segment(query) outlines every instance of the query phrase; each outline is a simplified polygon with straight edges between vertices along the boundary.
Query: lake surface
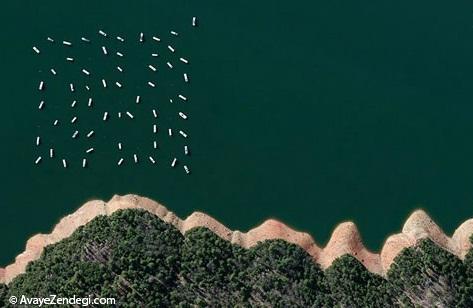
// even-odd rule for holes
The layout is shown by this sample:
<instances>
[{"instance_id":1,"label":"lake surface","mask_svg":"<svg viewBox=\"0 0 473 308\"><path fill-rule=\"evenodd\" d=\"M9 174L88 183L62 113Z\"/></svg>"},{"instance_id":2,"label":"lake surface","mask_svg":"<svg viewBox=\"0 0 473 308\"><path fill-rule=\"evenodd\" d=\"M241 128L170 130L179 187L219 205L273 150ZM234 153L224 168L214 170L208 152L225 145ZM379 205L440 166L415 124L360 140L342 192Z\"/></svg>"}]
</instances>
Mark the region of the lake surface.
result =
<instances>
[{"instance_id":1,"label":"lake surface","mask_svg":"<svg viewBox=\"0 0 473 308\"><path fill-rule=\"evenodd\" d=\"M377 251L388 234L399 231L405 219L413 209L424 208L449 233L473 213L473 5L470 0L447 3L440 1L371 1L348 3L344 1L304 1L291 3L286 1L107 1L9 1L1 3L0 89L2 94L0 171L3 175L1 185L0 264L6 265L24 248L25 242L34 233L50 231L54 224L86 201L98 198L108 200L115 194L135 193L158 200L182 217L196 210L206 212L233 229L247 230L270 217L278 218L296 229L310 232L318 243L325 244L336 224L349 219L356 222L368 247ZM145 68L133 71L151 51L137 48L138 32L159 34L164 42L174 40L177 54L182 52L191 63L175 68L178 75L162 74L154 92L145 83L151 72ZM71 55L88 63L95 83L90 92L76 91L81 138L73 142L69 120L74 112L69 105L74 98L67 90L68 79L60 75L71 67L59 45L62 40L72 41ZM119 78L126 85L121 89L102 90L93 69L105 71L119 62L101 60L98 29L104 29L111 36L124 35L130 57L124 56L126 70L121 78L116 71L106 76L111 81ZM148 153L153 139L150 111L153 106L164 111L159 123L166 127L180 124L190 135L187 140L168 138L165 128L159 131L157 137L161 147L156 151L157 165L151 165L144 156L136 166L129 157L134 152ZM56 162L47 158L46 149L34 146L38 133L58 144ZM88 168L82 169L80 163L86 146L97 147ZM94 40L96 54L91 57L79 42L84 34ZM115 115L118 110L125 110L130 102L136 119L119 121ZM177 152L193 173L186 175L181 164L172 169L169 161ZM167 98L184 90L190 101L170 104ZM48 71L52 64L60 72L56 78L65 84L62 88L52 83L53 77ZM184 122L172 117L181 107L191 116ZM114 117L106 125L100 120L104 110L114 111ZM69 169L61 168L60 153L68 153ZM84 102L91 94L96 100L93 111L87 109ZM95 138L84 139L83 132L88 128L97 130ZM45 94L47 102L44 112L38 112L37 105ZM142 110L133 104L137 93L143 95ZM191 157L182 157L183 142L191 147ZM44 79L48 85L43 95L37 89L39 81ZM192 81L186 86L180 76L186 69ZM114 147L121 139L127 144L122 153ZM41 150L44 159L38 167L33 163ZM56 50L45 40L48 35L56 39ZM191 16L198 16L199 28L191 27ZM125 154L128 160L121 167L117 167L117 160ZM54 128L51 123L55 116L65 125ZM71 72L69 76L79 84L80 72ZM32 45L43 49L40 58L33 53ZM120 45L109 38L110 51ZM170 29L180 33L174 38L169 34Z\"/></svg>"}]
</instances>

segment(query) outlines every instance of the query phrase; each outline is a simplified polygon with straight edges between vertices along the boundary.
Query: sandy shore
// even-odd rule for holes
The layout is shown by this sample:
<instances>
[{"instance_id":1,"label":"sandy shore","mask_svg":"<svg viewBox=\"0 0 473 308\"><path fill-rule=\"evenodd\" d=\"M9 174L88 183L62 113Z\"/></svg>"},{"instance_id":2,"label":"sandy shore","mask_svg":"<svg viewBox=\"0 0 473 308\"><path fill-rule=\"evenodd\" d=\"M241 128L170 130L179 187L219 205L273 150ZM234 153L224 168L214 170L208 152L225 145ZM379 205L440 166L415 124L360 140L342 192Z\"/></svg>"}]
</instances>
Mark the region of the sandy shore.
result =
<instances>
[{"instance_id":1,"label":"sandy shore","mask_svg":"<svg viewBox=\"0 0 473 308\"><path fill-rule=\"evenodd\" d=\"M299 246L306 250L323 269L327 268L337 258L345 254L350 254L359 260L369 271L382 275L386 273L396 256L406 247L412 246L420 239L429 238L445 249L463 259L471 246L469 238L473 231L473 219L469 219L456 229L452 237L448 237L432 220L424 211L418 210L411 214L405 223L401 233L390 236L386 241L380 253L372 253L364 247L361 237L355 224L351 222L343 222L335 228L329 241L325 247L319 247L308 233L299 232L274 219L267 220L259 226L246 232L232 231L213 218L203 213L195 212L183 220L178 217L162 205L150 199L134 195L116 196L107 202L96 200L87 202L76 211L60 220L51 233L34 235L27 241L25 251L17 256L14 263L0 269L0 282L8 283L15 277L24 272L28 263L39 258L43 250L46 246L57 242L71 235L78 227L86 224L98 215L109 215L120 209L137 208L144 209L175 226L183 234L194 227L206 227L222 238L245 248L251 247L262 241L272 239L281 239Z\"/></svg>"}]
</instances>

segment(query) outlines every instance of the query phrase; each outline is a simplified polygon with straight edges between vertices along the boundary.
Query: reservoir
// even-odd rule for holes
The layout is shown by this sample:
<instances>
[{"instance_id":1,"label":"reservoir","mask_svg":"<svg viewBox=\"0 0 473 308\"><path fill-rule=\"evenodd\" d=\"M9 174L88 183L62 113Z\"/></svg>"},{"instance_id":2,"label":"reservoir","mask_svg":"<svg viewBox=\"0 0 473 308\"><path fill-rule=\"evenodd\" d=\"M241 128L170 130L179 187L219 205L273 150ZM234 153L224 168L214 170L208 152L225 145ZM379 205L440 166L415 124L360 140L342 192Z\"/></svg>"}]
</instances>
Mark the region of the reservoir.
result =
<instances>
[{"instance_id":1,"label":"reservoir","mask_svg":"<svg viewBox=\"0 0 473 308\"><path fill-rule=\"evenodd\" d=\"M109 199L115 194L134 193L157 200L183 218L195 211L206 212L232 229L247 230L270 218L278 219L298 230L309 232L318 244L325 244L336 224L350 219L356 223L368 248L377 251L388 235L399 231L407 216L415 209L423 207L448 234L473 214L473 3L465 0L447 4L442 1L400 1L370 0L360 3L341 1L209 1L170 0L42 2L2 1L0 64L1 121L0 184L0 267L9 264L33 234L49 232L57 221L90 199ZM90 90L93 102L88 110L88 95L77 99L77 111L71 114L73 97L69 88L70 80L60 75L83 59L88 65L84 68L95 81ZM107 93L95 72L104 71L110 63L97 60L104 55L98 41L113 40L117 35L124 39L107 44L108 56L113 56L119 69L106 76ZM138 46L141 31L145 34L145 44L161 44L156 71L140 64L155 52ZM47 147L37 165L38 150L48 139L59 145L51 156ZM73 139L74 130L62 129L74 118L85 130ZM97 58L88 55L81 37L87 37L97 49ZM162 74L152 88L149 77L171 68L180 75ZM53 102L63 102L63 108L52 109L60 124L47 115ZM169 66L164 55L173 49L178 60ZM147 108L147 113L124 108L126 103ZM120 43L129 47L119 58L114 54ZM37 110L42 97L37 88L43 79L44 104ZM49 86L54 78L64 83L63 89ZM173 129L172 139L167 131L177 120L184 125ZM67 168L63 168L61 153L67 152ZM176 119L170 117L165 108L175 108ZM170 166L178 150L180 155L175 168ZM84 89L75 83L75 93L86 93ZM146 151L155 150L151 164ZM130 88L129 84L143 84L142 88ZM151 121L158 121L155 134ZM198 28L191 25L196 15ZM62 41L72 42L72 46L63 46ZM150 110L157 108L156 120ZM41 134L41 145L34 144ZM124 113L119 122L117 111ZM79 70L77 76L88 77ZM161 42L152 39L157 34ZM36 45L41 53L32 50Z\"/></svg>"}]
</instances>

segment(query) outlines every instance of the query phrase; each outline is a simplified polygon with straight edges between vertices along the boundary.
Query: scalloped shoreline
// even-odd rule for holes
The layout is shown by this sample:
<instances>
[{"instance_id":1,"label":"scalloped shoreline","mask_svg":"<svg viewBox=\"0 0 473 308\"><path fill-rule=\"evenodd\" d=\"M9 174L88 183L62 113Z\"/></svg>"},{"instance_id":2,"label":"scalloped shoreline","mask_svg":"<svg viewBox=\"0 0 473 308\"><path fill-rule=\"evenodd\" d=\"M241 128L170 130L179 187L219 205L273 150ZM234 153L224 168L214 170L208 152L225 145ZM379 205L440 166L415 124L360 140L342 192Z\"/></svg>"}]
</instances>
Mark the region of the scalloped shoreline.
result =
<instances>
[{"instance_id":1,"label":"scalloped shoreline","mask_svg":"<svg viewBox=\"0 0 473 308\"><path fill-rule=\"evenodd\" d=\"M206 227L224 239L245 248L249 248L264 240L281 239L300 246L324 269L330 266L335 259L345 254L350 254L360 261L369 271L381 275L385 275L394 259L404 248L414 246L420 239L429 238L441 247L463 259L471 246L469 238L473 233L473 219L467 220L457 228L451 238L447 236L423 210L415 210L405 222L401 232L388 237L383 246L380 253L374 253L365 248L360 235L355 224L351 222L345 222L338 225L333 232L328 243L325 247L319 247L308 233L295 231L281 222L271 219L252 229L247 232L233 231L205 213L195 212L183 220L157 202L147 198L136 195L130 195L120 196L116 195L109 201L94 200L85 203L73 213L61 219L50 234L36 234L27 241L25 251L17 256L14 263L0 269L0 283L8 283L20 274L24 273L28 263L39 258L44 248L48 245L56 243L69 236L79 227L86 224L99 215L109 215L120 209L139 208L154 214L164 221L172 224L183 234L194 227Z\"/></svg>"}]
</instances>

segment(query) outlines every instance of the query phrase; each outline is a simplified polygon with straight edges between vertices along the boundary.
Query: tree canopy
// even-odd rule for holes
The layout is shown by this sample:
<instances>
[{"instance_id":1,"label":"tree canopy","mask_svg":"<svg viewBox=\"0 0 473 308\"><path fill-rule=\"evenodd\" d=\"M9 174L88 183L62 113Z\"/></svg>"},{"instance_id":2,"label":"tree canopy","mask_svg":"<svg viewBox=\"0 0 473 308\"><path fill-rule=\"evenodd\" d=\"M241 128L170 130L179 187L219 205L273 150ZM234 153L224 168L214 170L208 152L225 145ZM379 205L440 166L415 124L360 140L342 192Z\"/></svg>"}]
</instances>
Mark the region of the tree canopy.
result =
<instances>
[{"instance_id":1,"label":"tree canopy","mask_svg":"<svg viewBox=\"0 0 473 308\"><path fill-rule=\"evenodd\" d=\"M244 249L225 240L203 227L192 229L183 236L176 228L144 210L119 210L110 216L101 216L75 231L70 237L46 248L40 258L28 265L25 273L18 276L7 286L0 284L0 307L9 307L8 298L14 296L40 297L55 294L62 297L83 296L114 297L118 307L337 307L473 307L473 251L468 252L464 262L426 238L414 246L403 250L395 259L385 278L369 272L354 256L346 255L339 258L325 271L299 246L280 240L264 241L249 249Z\"/></svg>"}]
</instances>

